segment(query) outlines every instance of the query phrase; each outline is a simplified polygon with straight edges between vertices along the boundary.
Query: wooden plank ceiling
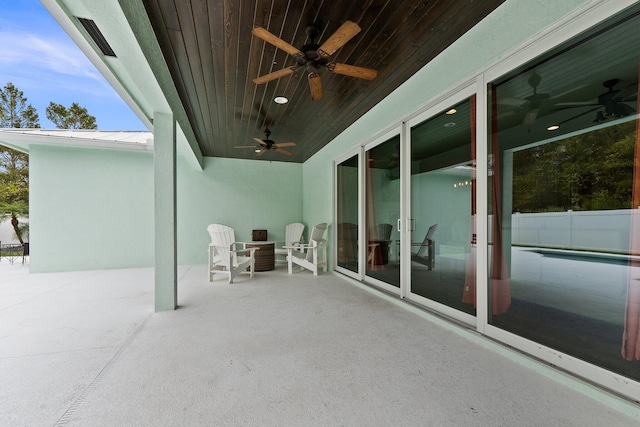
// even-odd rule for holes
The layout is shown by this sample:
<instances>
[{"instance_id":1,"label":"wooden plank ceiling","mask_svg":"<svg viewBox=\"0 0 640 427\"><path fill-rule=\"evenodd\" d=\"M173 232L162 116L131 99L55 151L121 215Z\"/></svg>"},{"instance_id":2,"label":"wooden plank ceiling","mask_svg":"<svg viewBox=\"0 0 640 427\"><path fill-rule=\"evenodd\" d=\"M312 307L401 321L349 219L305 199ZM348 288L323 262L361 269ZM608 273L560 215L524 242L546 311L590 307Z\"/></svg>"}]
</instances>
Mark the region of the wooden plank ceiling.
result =
<instances>
[{"instance_id":1,"label":"wooden plank ceiling","mask_svg":"<svg viewBox=\"0 0 640 427\"><path fill-rule=\"evenodd\" d=\"M206 156L304 162L432 59L501 4L505 0L261 0L143 0L146 9L202 152ZM347 20L351 20L361 26L361 31L330 57L330 61L378 70L377 77L372 81L336 74L324 69L320 73L325 98L312 102L305 68L265 84L255 84L252 79L296 64L296 58L251 34L254 27L262 27L298 49L310 42L305 30L312 24L319 26L320 34L315 42L320 45ZM233 148L237 146L258 146L253 138L265 139L264 131L267 127L271 132L270 139L276 142L295 142L296 146L286 148L292 156L269 150L258 157L252 148ZM285 105L275 104L273 100L278 94L291 100Z\"/></svg>"}]
</instances>

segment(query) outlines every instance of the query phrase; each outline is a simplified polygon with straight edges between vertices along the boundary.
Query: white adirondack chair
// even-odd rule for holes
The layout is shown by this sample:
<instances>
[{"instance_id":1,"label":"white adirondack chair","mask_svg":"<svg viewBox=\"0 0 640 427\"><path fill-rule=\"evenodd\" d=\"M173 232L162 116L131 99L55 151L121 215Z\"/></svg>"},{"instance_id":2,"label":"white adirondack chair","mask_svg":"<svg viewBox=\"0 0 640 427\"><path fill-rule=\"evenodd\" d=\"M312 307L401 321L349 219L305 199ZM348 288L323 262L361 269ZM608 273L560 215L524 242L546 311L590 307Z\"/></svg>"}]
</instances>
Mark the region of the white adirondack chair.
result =
<instances>
[{"instance_id":1,"label":"white adirondack chair","mask_svg":"<svg viewBox=\"0 0 640 427\"><path fill-rule=\"evenodd\" d=\"M210 224L207 229L211 237L211 242L209 245L209 269L209 282L213 281L213 275L216 273L223 273L228 275L229 283L233 283L233 279L240 273L247 273L247 267L251 278L254 276L254 252L259 248L241 248L239 243L235 243L235 236L234 229L225 225L219 224Z\"/></svg>"},{"instance_id":2,"label":"white adirondack chair","mask_svg":"<svg viewBox=\"0 0 640 427\"><path fill-rule=\"evenodd\" d=\"M314 275L318 275L318 269L322 268L325 273L327 271L326 248L326 241L322 238L327 227L327 223L322 223L314 226L308 244L302 244L286 246L288 252L287 256L288 264L288 273L292 274L293 271L292 266L295 264L312 271Z\"/></svg>"},{"instance_id":3,"label":"white adirondack chair","mask_svg":"<svg viewBox=\"0 0 640 427\"><path fill-rule=\"evenodd\" d=\"M304 224L300 223L291 223L286 226L285 233L285 240L283 246L280 248L274 248L274 254L284 256L280 261L286 262L286 257L288 254L288 249L285 248L288 246L294 246L297 244L301 243L302 234L305 228Z\"/></svg>"}]
</instances>

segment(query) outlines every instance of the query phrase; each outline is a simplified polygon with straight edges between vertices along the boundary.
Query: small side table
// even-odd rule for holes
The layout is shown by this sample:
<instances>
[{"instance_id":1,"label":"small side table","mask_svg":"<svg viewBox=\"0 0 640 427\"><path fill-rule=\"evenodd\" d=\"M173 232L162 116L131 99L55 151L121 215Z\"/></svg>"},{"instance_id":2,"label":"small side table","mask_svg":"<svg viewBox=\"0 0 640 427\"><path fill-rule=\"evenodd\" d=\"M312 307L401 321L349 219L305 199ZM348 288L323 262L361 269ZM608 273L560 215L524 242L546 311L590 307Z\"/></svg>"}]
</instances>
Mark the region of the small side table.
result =
<instances>
[{"instance_id":1,"label":"small side table","mask_svg":"<svg viewBox=\"0 0 640 427\"><path fill-rule=\"evenodd\" d=\"M275 269L275 257L274 252L275 246L275 242L265 241L254 241L250 242L244 242L243 245L247 248L254 247L260 249L255 252L254 259L255 260L254 267L254 271L269 271Z\"/></svg>"}]
</instances>

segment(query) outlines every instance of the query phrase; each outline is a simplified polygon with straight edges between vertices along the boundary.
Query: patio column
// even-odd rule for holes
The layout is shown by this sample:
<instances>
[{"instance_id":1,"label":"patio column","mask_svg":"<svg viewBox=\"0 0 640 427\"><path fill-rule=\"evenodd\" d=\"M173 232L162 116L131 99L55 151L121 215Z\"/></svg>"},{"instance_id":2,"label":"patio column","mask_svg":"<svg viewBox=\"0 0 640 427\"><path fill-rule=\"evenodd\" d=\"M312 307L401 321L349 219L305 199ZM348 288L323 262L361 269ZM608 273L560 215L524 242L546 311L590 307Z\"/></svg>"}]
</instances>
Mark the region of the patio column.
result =
<instances>
[{"instance_id":1,"label":"patio column","mask_svg":"<svg viewBox=\"0 0 640 427\"><path fill-rule=\"evenodd\" d=\"M153 124L154 132L154 203L155 225L155 311L174 310L177 306L177 262L176 185L176 123L172 114L168 113L155 112Z\"/></svg>"}]
</instances>

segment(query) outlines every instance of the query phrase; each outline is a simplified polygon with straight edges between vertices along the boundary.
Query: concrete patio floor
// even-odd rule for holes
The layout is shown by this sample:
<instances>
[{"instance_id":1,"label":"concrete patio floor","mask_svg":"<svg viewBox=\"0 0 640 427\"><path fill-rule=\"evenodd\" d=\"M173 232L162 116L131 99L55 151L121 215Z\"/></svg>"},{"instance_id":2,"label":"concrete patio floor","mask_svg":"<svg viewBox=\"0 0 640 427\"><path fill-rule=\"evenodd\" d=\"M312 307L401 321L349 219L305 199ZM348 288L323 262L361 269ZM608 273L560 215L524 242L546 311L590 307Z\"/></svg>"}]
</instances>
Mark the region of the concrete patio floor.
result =
<instances>
[{"instance_id":1,"label":"concrete patio floor","mask_svg":"<svg viewBox=\"0 0 640 427\"><path fill-rule=\"evenodd\" d=\"M634 426L640 424L640 408L454 325L331 273L315 277L306 271L288 276L284 265L274 271L257 273L254 280L242 275L229 285L221 274L211 283L207 282L206 265L185 266L179 269L179 310L153 313L153 269L137 269L29 274L29 266L1 260L0 271L0 426L511 426Z\"/></svg>"}]
</instances>

